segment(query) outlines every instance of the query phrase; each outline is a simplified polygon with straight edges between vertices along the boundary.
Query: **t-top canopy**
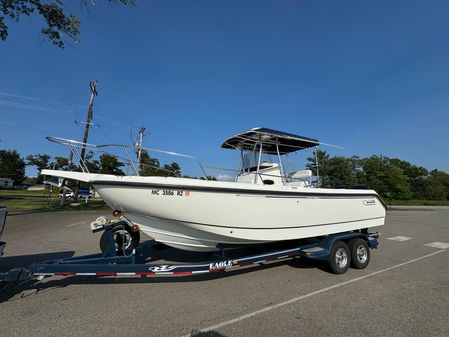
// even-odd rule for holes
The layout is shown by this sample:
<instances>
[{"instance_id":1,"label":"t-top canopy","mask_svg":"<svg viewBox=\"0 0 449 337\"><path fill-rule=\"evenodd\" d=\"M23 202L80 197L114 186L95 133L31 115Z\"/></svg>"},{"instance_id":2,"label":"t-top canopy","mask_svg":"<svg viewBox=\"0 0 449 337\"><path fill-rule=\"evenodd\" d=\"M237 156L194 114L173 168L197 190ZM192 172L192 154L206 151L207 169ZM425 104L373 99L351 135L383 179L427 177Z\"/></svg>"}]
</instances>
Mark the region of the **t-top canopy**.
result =
<instances>
[{"instance_id":1,"label":"t-top canopy","mask_svg":"<svg viewBox=\"0 0 449 337\"><path fill-rule=\"evenodd\" d=\"M229 149L250 150L254 150L256 143L262 143L262 152L270 154L277 154L277 144L279 148L279 154L285 154L296 151L320 145L318 140L271 129L258 127L233 136L224 141L221 147Z\"/></svg>"}]
</instances>

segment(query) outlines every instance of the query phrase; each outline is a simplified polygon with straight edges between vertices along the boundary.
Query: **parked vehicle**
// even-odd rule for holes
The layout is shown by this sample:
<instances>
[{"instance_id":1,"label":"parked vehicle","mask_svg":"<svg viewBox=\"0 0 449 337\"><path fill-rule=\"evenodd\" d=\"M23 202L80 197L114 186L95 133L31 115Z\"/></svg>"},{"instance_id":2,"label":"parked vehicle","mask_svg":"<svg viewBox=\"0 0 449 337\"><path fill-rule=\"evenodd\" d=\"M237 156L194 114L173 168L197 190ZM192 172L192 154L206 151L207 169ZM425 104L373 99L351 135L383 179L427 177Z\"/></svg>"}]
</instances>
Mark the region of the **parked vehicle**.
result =
<instances>
[{"instance_id":1,"label":"parked vehicle","mask_svg":"<svg viewBox=\"0 0 449 337\"><path fill-rule=\"evenodd\" d=\"M72 191L66 191L65 196L66 199L72 199L74 196L74 192ZM63 196L63 191L61 191L58 196L60 197L58 198L62 198Z\"/></svg>"},{"instance_id":2,"label":"parked vehicle","mask_svg":"<svg viewBox=\"0 0 449 337\"><path fill-rule=\"evenodd\" d=\"M78 193L78 197L81 198L91 198L93 196L93 192L88 188L79 188Z\"/></svg>"},{"instance_id":3,"label":"parked vehicle","mask_svg":"<svg viewBox=\"0 0 449 337\"><path fill-rule=\"evenodd\" d=\"M78 191L78 197L81 198L86 199L84 198L89 198L93 197L93 192L88 188L80 188ZM66 191L65 197L67 198L65 199L73 199L75 194L73 191ZM59 198L62 198L63 194L63 192L62 190L59 194Z\"/></svg>"}]
</instances>

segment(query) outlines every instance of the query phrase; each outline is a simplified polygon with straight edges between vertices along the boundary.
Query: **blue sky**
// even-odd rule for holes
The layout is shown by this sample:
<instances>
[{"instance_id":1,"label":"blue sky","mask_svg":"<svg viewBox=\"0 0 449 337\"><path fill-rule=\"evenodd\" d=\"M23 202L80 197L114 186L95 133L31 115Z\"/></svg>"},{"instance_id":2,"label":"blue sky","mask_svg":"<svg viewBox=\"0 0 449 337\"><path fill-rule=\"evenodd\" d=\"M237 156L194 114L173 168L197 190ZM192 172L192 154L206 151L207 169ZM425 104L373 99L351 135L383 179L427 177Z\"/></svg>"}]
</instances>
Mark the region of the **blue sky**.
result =
<instances>
[{"instance_id":1,"label":"blue sky","mask_svg":"<svg viewBox=\"0 0 449 337\"><path fill-rule=\"evenodd\" d=\"M137 7L127 7L98 0L95 7L84 8L78 1L69 2L68 9L80 17L82 24L82 43L61 50L44 41L39 32L42 24L37 17L22 18L19 24L10 23L9 39L0 43L0 149L17 149L24 156L31 153L66 154L64 148L46 141L45 136L51 135L81 140L89 95L89 80L98 80L99 95L96 99L90 141L94 143L130 143L130 131L144 125L149 131L143 145L192 154L209 165L231 167L236 163L236 153L218 148L223 140L233 134L259 125L319 139L323 142L340 145L345 149L324 148L333 155L357 155L363 157L378 154L399 158L427 168L449 171L449 26L447 1L210 1L138 1Z\"/></svg>"}]
</instances>

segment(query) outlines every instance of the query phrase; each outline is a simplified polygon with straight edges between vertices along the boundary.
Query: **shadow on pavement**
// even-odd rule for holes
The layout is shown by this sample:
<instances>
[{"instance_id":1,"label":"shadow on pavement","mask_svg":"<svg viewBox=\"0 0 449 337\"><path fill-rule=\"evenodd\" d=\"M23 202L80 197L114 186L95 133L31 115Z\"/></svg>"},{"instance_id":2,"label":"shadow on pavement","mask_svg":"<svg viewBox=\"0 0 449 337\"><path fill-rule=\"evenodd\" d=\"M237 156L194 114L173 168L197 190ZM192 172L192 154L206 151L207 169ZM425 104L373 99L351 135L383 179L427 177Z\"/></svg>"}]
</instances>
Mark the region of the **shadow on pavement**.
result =
<instances>
[{"instance_id":1,"label":"shadow on pavement","mask_svg":"<svg viewBox=\"0 0 449 337\"><path fill-rule=\"evenodd\" d=\"M202 332L200 331L193 331L190 333L190 337L226 337L226 336L217 332L213 331Z\"/></svg>"},{"instance_id":2,"label":"shadow on pavement","mask_svg":"<svg viewBox=\"0 0 449 337\"><path fill-rule=\"evenodd\" d=\"M38 254L25 255L13 256L4 256L0 258L0 271L6 271L13 268L22 267L27 267L33 263L42 261L68 258L73 256L75 252L73 251L63 251L59 252L55 252Z\"/></svg>"},{"instance_id":3,"label":"shadow on pavement","mask_svg":"<svg viewBox=\"0 0 449 337\"><path fill-rule=\"evenodd\" d=\"M217 279L241 275L252 272L274 268L283 265L287 265L294 268L302 269L317 268L321 269L315 262L305 258L296 258L286 261L277 261L266 264L256 265L225 272L166 277L140 277L82 276L54 276L44 279L43 281L33 280L26 281L19 285L7 284L0 291L0 303L7 301L13 298L17 299L41 292L49 291L54 288L61 288L73 285L97 285L120 284L148 284L167 283L196 282L211 281ZM70 257L74 255L74 251L68 251L64 252L57 252L45 254L28 255L22 256L0 258L0 270L6 270L17 267L26 267L34 262L64 258ZM196 336L222 336L220 335L210 335L210 332L193 335ZM201 255L204 262L204 254L197 254ZM192 261L191 256L189 261Z\"/></svg>"}]
</instances>

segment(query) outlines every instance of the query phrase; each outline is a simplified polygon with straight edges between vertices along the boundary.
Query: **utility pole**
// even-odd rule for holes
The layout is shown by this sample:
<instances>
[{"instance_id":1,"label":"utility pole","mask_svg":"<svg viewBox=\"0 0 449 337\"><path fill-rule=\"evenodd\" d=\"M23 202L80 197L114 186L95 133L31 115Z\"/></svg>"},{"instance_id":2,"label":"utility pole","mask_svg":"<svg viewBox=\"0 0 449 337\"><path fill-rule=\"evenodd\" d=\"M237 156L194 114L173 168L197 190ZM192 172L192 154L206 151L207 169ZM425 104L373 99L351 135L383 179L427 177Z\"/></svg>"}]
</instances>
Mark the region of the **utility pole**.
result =
<instances>
[{"instance_id":1,"label":"utility pole","mask_svg":"<svg viewBox=\"0 0 449 337\"><path fill-rule=\"evenodd\" d=\"M94 99L98 94L97 89L96 91L97 81L91 81L89 82L91 93L89 104L87 117L85 127L83 139L83 143L81 153L81 159L83 162L85 155L86 147L85 143L86 144L88 139L89 129L92 118Z\"/></svg>"},{"instance_id":2,"label":"utility pole","mask_svg":"<svg viewBox=\"0 0 449 337\"><path fill-rule=\"evenodd\" d=\"M145 132L146 128L142 126L139 131L139 138L137 141L135 145L136 150L138 151L138 168L140 172L141 158L142 147L143 139L144 135L145 137ZM138 171L137 173L139 173Z\"/></svg>"},{"instance_id":3,"label":"utility pole","mask_svg":"<svg viewBox=\"0 0 449 337\"><path fill-rule=\"evenodd\" d=\"M80 157L80 162L84 161L86 149L86 144L88 140L89 129L90 125L93 115L93 109L94 99L98 94L97 90L96 89L97 85L97 81L90 81L89 84L91 93L90 98L88 110L85 127L84 131L83 142ZM76 187L74 195L74 203L78 202L78 193L80 185L80 183L78 180ZM81 167L81 162L80 165Z\"/></svg>"}]
</instances>

